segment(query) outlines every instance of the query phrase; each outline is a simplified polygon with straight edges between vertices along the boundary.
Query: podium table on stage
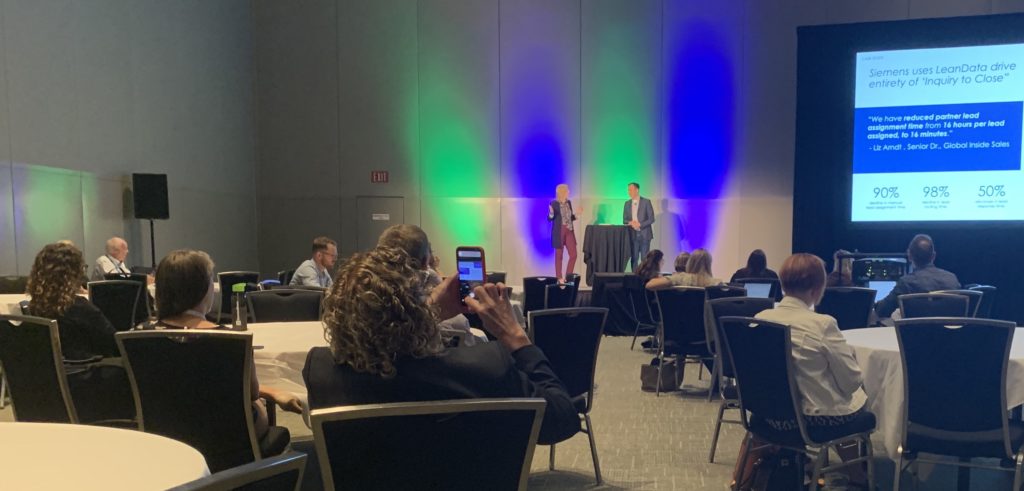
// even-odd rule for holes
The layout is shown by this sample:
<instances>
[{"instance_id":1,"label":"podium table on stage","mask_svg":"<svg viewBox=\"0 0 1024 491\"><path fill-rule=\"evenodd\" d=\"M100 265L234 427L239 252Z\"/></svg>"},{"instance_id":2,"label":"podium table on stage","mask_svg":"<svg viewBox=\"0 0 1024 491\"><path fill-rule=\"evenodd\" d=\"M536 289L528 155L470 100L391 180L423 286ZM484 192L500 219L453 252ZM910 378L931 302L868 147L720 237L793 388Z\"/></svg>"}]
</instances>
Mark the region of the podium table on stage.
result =
<instances>
[{"instance_id":1,"label":"podium table on stage","mask_svg":"<svg viewBox=\"0 0 1024 491\"><path fill-rule=\"evenodd\" d=\"M584 264L586 265L586 282L588 286L593 284L594 273L623 273L631 253L631 243L628 226L622 225L588 225L585 229L582 251Z\"/></svg>"}]
</instances>

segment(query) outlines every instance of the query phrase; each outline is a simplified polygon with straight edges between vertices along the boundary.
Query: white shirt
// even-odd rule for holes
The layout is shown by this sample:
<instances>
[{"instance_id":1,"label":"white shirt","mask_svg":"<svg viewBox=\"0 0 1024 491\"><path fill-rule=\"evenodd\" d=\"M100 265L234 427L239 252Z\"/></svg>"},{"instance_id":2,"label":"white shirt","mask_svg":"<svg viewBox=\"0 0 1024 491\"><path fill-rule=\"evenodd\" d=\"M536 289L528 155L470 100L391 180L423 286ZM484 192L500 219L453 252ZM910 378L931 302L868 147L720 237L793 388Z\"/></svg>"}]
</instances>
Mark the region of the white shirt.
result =
<instances>
[{"instance_id":1,"label":"white shirt","mask_svg":"<svg viewBox=\"0 0 1024 491\"><path fill-rule=\"evenodd\" d=\"M100 281L105 279L104 275L113 273L128 274L130 273L130 269L122 262L108 255L103 255L96 260L91 277L92 281Z\"/></svg>"},{"instance_id":2,"label":"white shirt","mask_svg":"<svg viewBox=\"0 0 1024 491\"><path fill-rule=\"evenodd\" d=\"M638 216L639 198L635 199L632 199L632 221L638 221Z\"/></svg>"},{"instance_id":3,"label":"white shirt","mask_svg":"<svg viewBox=\"0 0 1024 491\"><path fill-rule=\"evenodd\" d=\"M829 415L833 416L848 415L863 407L866 401L866 395L862 388L862 374L852 349L848 346L833 317L813 312L810 307L801 300L787 295L776 307L757 314L757 318L790 326L796 382L802 396L803 413L807 415Z\"/></svg>"}]
</instances>

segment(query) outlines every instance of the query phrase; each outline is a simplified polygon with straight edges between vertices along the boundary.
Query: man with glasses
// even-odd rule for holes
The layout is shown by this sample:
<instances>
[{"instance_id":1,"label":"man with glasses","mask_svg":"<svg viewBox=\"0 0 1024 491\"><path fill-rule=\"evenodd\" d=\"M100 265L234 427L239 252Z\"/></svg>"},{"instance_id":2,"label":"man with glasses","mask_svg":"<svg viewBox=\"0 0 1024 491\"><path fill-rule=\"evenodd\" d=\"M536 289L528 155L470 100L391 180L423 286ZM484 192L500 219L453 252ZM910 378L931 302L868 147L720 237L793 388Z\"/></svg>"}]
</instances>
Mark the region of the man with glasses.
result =
<instances>
[{"instance_id":1,"label":"man with glasses","mask_svg":"<svg viewBox=\"0 0 1024 491\"><path fill-rule=\"evenodd\" d=\"M296 285L329 288L333 282L329 271L334 268L337 255L337 245L335 241L325 237L317 237L312 243L312 258L304 261L296 270L289 285Z\"/></svg>"}]
</instances>

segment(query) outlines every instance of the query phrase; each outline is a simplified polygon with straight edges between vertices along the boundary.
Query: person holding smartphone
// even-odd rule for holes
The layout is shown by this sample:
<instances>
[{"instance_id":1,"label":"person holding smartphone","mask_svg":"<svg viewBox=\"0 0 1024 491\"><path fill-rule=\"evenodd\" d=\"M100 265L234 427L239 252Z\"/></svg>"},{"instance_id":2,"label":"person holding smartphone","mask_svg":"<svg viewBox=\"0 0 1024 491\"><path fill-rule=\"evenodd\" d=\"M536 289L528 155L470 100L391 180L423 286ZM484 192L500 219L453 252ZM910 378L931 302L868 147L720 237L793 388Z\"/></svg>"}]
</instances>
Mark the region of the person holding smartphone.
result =
<instances>
[{"instance_id":1,"label":"person holding smartphone","mask_svg":"<svg viewBox=\"0 0 1024 491\"><path fill-rule=\"evenodd\" d=\"M450 276L425 296L419 261L400 248L380 245L371 251L354 255L343 263L324 302L323 322L330 347L316 347L309 352L303 372L311 409L344 405L477 398L517 397L543 397L547 403L539 438L541 444L550 444L565 440L580 431L580 419L565 388L542 351L533 344L517 321L503 284L476 284L472 289L473 296L461 296L458 274ZM484 327L497 341L452 349L443 346L439 322L462 312L472 312L480 316Z\"/></svg>"},{"instance_id":2,"label":"person holding smartphone","mask_svg":"<svg viewBox=\"0 0 1024 491\"><path fill-rule=\"evenodd\" d=\"M562 273L563 248L568 250L568 262L566 266L566 277L574 272L574 268L577 257L577 244L575 236L573 223L577 218L573 211L572 204L569 198L569 186L563 183L556 186L556 199L549 203L548 219L551 224L551 239L552 245L556 251L555 260L555 272L560 284L565 281Z\"/></svg>"}]
</instances>

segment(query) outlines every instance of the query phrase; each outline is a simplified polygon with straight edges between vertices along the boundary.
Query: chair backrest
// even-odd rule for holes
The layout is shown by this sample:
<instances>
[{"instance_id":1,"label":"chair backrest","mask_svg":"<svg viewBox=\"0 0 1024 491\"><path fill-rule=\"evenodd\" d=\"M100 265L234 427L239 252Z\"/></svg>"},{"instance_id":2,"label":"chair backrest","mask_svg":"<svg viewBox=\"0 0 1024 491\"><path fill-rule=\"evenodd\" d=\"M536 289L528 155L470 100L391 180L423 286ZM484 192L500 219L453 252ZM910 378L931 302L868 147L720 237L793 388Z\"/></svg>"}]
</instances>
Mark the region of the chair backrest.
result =
<instances>
[{"instance_id":1,"label":"chair backrest","mask_svg":"<svg viewBox=\"0 0 1024 491\"><path fill-rule=\"evenodd\" d=\"M525 490L545 404L544 399L472 399L464 400L348 406L315 410L311 414L314 438L325 490L344 489L374 490L413 489L477 490L482 489Z\"/></svg>"},{"instance_id":2,"label":"chair backrest","mask_svg":"<svg viewBox=\"0 0 1024 491\"><path fill-rule=\"evenodd\" d=\"M632 273L629 273L622 276L622 287L625 289L632 306L635 310L636 317L635 321L647 324L652 324L655 322L654 317L654 313L651 307L652 299L645 287L646 282L643 278Z\"/></svg>"},{"instance_id":3,"label":"chair backrest","mask_svg":"<svg viewBox=\"0 0 1024 491\"><path fill-rule=\"evenodd\" d=\"M307 455L299 452L289 452L281 455L270 457L215 473L210 475L169 489L168 491L299 491L306 465Z\"/></svg>"},{"instance_id":4,"label":"chair backrest","mask_svg":"<svg viewBox=\"0 0 1024 491\"><path fill-rule=\"evenodd\" d=\"M992 318L992 312L995 300L997 289L995 286L987 285L976 285L969 288L970 290L983 292L983 295L979 303L975 317L982 318Z\"/></svg>"},{"instance_id":5,"label":"chair backrest","mask_svg":"<svg viewBox=\"0 0 1024 491\"><path fill-rule=\"evenodd\" d=\"M507 273L503 271L487 271L486 274L486 282L495 284L500 283L507 283Z\"/></svg>"},{"instance_id":6,"label":"chair backrest","mask_svg":"<svg viewBox=\"0 0 1024 491\"><path fill-rule=\"evenodd\" d=\"M117 331L129 331L149 316L138 318L139 311L138 306L140 302L146 301L141 298L144 293L144 284L128 280L106 280L89 282L87 286L90 301L96 306L111 323Z\"/></svg>"},{"instance_id":7,"label":"chair backrest","mask_svg":"<svg viewBox=\"0 0 1024 491\"><path fill-rule=\"evenodd\" d=\"M939 317L896 320L896 332L899 344L904 378L904 430L911 423L949 432L1002 431L1007 457L1013 459L1014 449L1010 449L1006 389L1007 367L1015 326L1012 322L962 317L954 318ZM925 448L907 448L907 431L902 431L904 448L909 451L930 451ZM963 359L968 352L968 363L950 363L950 360Z\"/></svg>"},{"instance_id":8,"label":"chair backrest","mask_svg":"<svg viewBox=\"0 0 1024 491\"><path fill-rule=\"evenodd\" d=\"M252 334L214 330L155 330L117 333L115 337L124 360L135 399L140 430L181 441L195 448L203 454L211 471L215 472L251 462L260 457L253 424L251 388Z\"/></svg>"},{"instance_id":9,"label":"chair backrest","mask_svg":"<svg viewBox=\"0 0 1024 491\"><path fill-rule=\"evenodd\" d=\"M586 308L568 308L530 312L531 338L547 357L555 373L561 380L572 398L586 395L586 413L592 408L593 392L593 383L598 351L609 309L588 307Z\"/></svg>"},{"instance_id":10,"label":"chair backrest","mask_svg":"<svg viewBox=\"0 0 1024 491\"><path fill-rule=\"evenodd\" d=\"M749 430L748 411L760 417L781 421L797 421L801 434L805 441L809 441L800 404L800 395L792 373L792 347L789 328L784 325L749 317L737 317L727 316L719 319L726 349L730 355L737 386L743 424Z\"/></svg>"},{"instance_id":11,"label":"chair backrest","mask_svg":"<svg viewBox=\"0 0 1024 491\"><path fill-rule=\"evenodd\" d=\"M27 284L28 276L2 276L0 279L0 294L24 294L27 290Z\"/></svg>"},{"instance_id":12,"label":"chair backrest","mask_svg":"<svg viewBox=\"0 0 1024 491\"><path fill-rule=\"evenodd\" d=\"M234 271L232 272L226 272L218 273L218 279L221 295L221 314L231 314L233 306L232 297L232 285L240 283L253 284L258 283L260 273L252 271Z\"/></svg>"},{"instance_id":13,"label":"chair backrest","mask_svg":"<svg viewBox=\"0 0 1024 491\"><path fill-rule=\"evenodd\" d=\"M967 297L963 295L943 293L921 293L900 295L898 301L903 319L927 317L966 317L968 313L969 301Z\"/></svg>"},{"instance_id":14,"label":"chair backrest","mask_svg":"<svg viewBox=\"0 0 1024 491\"><path fill-rule=\"evenodd\" d=\"M0 369L7 381L13 405L14 420L22 422L78 423L78 418L68 387L61 351L57 321L37 317L0 315Z\"/></svg>"},{"instance_id":15,"label":"chair backrest","mask_svg":"<svg viewBox=\"0 0 1024 491\"><path fill-rule=\"evenodd\" d=\"M557 278L553 277L523 277L523 290L524 294L523 303L523 312L525 316L532 310L539 310L544 308L544 304L546 289L547 285L557 284Z\"/></svg>"},{"instance_id":16,"label":"chair backrest","mask_svg":"<svg viewBox=\"0 0 1024 491\"><path fill-rule=\"evenodd\" d=\"M783 296L780 281L774 278L740 278L733 281L732 284L744 285L748 283L771 284L769 296L776 301L780 301Z\"/></svg>"},{"instance_id":17,"label":"chair backrest","mask_svg":"<svg viewBox=\"0 0 1024 491\"><path fill-rule=\"evenodd\" d=\"M706 294L705 289L700 287L673 287L656 291L658 309L662 325L661 333L663 343L674 343L680 346L690 344L706 342L704 309Z\"/></svg>"},{"instance_id":18,"label":"chair backrest","mask_svg":"<svg viewBox=\"0 0 1024 491\"><path fill-rule=\"evenodd\" d=\"M822 314L829 315L836 319L840 330L868 327L870 315L872 311L877 291L873 289L854 287L830 287L825 289L822 299L819 304L815 306L815 312Z\"/></svg>"},{"instance_id":19,"label":"chair backrest","mask_svg":"<svg viewBox=\"0 0 1024 491\"><path fill-rule=\"evenodd\" d=\"M565 282L573 284L578 288L580 284L581 276L576 273L572 273L565 276Z\"/></svg>"},{"instance_id":20,"label":"chair backrest","mask_svg":"<svg viewBox=\"0 0 1024 491\"><path fill-rule=\"evenodd\" d=\"M277 272L277 277L280 285L289 285L290 282L295 273L295 269L291 269L289 270L284 270Z\"/></svg>"},{"instance_id":21,"label":"chair backrest","mask_svg":"<svg viewBox=\"0 0 1024 491\"><path fill-rule=\"evenodd\" d=\"M281 322L304 321L316 321L320 319L322 301L325 294L321 291L282 288L270 290L250 292L246 294L250 313L254 322Z\"/></svg>"},{"instance_id":22,"label":"chair backrest","mask_svg":"<svg viewBox=\"0 0 1024 491\"><path fill-rule=\"evenodd\" d=\"M104 280L122 280L133 281L141 284L142 288L139 302L136 306L135 314L136 324L149 318L153 310L152 299L149 294L148 289L149 279L146 273L139 270L147 270L150 268L137 267L130 273L108 273L104 274Z\"/></svg>"},{"instance_id":23,"label":"chair backrest","mask_svg":"<svg viewBox=\"0 0 1024 491\"><path fill-rule=\"evenodd\" d=\"M743 297L747 295L747 291L744 287L724 284L705 287L707 300L711 300L723 298L736 297Z\"/></svg>"},{"instance_id":24,"label":"chair backrest","mask_svg":"<svg viewBox=\"0 0 1024 491\"><path fill-rule=\"evenodd\" d=\"M719 371L724 377L734 378L732 366L731 357L724 345L722 339L720 319L727 316L738 317L753 317L762 311L774 308L774 301L770 298L746 297L727 297L708 301L714 329L712 333L713 338L709 348L719 359Z\"/></svg>"},{"instance_id":25,"label":"chair backrest","mask_svg":"<svg viewBox=\"0 0 1024 491\"><path fill-rule=\"evenodd\" d=\"M982 291L970 289L958 289L956 290L943 290L932 292L933 293L944 293L962 295L968 298L968 307L967 316L972 317L976 317L982 300L984 295Z\"/></svg>"},{"instance_id":26,"label":"chair backrest","mask_svg":"<svg viewBox=\"0 0 1024 491\"><path fill-rule=\"evenodd\" d=\"M547 285L545 288L544 309L556 309L569 308L575 306L577 291L576 285L565 283L567 284L559 284Z\"/></svg>"}]
</instances>

